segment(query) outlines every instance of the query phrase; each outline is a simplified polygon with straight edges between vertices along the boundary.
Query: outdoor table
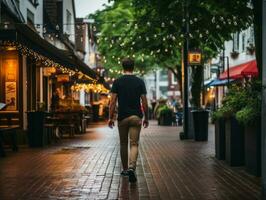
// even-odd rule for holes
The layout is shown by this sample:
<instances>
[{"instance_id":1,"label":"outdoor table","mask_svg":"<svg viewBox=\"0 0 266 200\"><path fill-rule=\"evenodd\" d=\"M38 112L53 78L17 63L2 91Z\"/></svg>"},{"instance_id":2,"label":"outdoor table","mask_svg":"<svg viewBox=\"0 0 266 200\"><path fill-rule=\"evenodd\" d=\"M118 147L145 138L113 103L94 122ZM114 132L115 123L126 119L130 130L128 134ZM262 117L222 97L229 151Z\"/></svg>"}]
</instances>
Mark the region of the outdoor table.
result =
<instances>
[{"instance_id":1,"label":"outdoor table","mask_svg":"<svg viewBox=\"0 0 266 200\"><path fill-rule=\"evenodd\" d=\"M53 139L56 143L59 138L60 140L60 137L58 133L59 131L59 126L61 118L56 116L52 116L54 115L50 116L47 116L45 119L44 127L48 132L47 134L49 142L51 142ZM49 132L50 129L51 132Z\"/></svg>"}]
</instances>

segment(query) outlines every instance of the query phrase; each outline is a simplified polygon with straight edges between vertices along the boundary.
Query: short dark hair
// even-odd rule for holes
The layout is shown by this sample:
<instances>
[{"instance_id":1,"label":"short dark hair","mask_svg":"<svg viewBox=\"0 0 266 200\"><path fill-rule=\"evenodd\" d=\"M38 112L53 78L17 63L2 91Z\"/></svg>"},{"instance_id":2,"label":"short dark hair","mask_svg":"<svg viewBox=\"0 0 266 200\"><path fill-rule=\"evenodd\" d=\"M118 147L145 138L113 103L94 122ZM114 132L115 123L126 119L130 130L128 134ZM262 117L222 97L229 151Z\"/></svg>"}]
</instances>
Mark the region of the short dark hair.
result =
<instances>
[{"instance_id":1,"label":"short dark hair","mask_svg":"<svg viewBox=\"0 0 266 200\"><path fill-rule=\"evenodd\" d=\"M133 60L129 58L125 58L124 60L123 58L122 65L123 69L127 71L133 71L134 69L134 60Z\"/></svg>"}]
</instances>

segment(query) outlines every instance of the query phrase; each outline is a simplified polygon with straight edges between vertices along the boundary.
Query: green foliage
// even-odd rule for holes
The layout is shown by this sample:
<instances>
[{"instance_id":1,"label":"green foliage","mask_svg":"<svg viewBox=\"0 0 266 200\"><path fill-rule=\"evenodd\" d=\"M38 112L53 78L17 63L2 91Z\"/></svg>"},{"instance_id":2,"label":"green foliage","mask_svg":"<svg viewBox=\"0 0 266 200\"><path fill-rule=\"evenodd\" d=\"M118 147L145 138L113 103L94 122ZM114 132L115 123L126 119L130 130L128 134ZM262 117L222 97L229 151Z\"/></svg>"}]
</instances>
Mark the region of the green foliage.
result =
<instances>
[{"instance_id":1,"label":"green foliage","mask_svg":"<svg viewBox=\"0 0 266 200\"><path fill-rule=\"evenodd\" d=\"M259 122L260 121L261 111L261 82L256 80L254 80L246 84L245 90L245 99L246 105L240 110L236 113L236 117L239 122L245 125L251 125Z\"/></svg>"},{"instance_id":2,"label":"green foliage","mask_svg":"<svg viewBox=\"0 0 266 200\"><path fill-rule=\"evenodd\" d=\"M253 11L249 0L245 0L241 1L237 0L226 1L208 0L203 1L195 0L177 0L179 1L165 0L152 1L150 0L113 0L114 4L102 11L100 11L91 17L96 19L99 23L97 28L99 41L99 50L105 61L104 67L108 69L120 69L121 59L125 57L131 57L135 59L137 68L146 72L158 67L170 69L175 72L176 78L181 79L180 73L181 63L181 53L184 41L184 37L188 37L191 51L201 49L204 63L216 56L223 47L224 41L232 39L232 33L240 31L250 26L253 22ZM195 68L193 80L194 79L192 94L193 98L193 104L198 108L200 103L200 92L202 80L202 74ZM189 34L184 32L186 9L189 14Z\"/></svg>"},{"instance_id":3,"label":"green foliage","mask_svg":"<svg viewBox=\"0 0 266 200\"><path fill-rule=\"evenodd\" d=\"M236 112L237 112L243 108L244 108L246 104L245 99L246 101L246 94L244 89L242 85L235 84L230 87L228 92L224 98L222 104L222 106L213 114L215 119L222 117L228 117L235 116Z\"/></svg>"},{"instance_id":4,"label":"green foliage","mask_svg":"<svg viewBox=\"0 0 266 200\"><path fill-rule=\"evenodd\" d=\"M165 115L174 113L173 112L173 110L166 105L162 106L160 109L159 107L158 113L159 111L160 115Z\"/></svg>"},{"instance_id":5,"label":"green foliage","mask_svg":"<svg viewBox=\"0 0 266 200\"><path fill-rule=\"evenodd\" d=\"M217 111L213 113L213 117L212 115L213 120L216 120L220 118L227 117L236 116L237 120L241 123L247 125L256 123L259 119L261 112L261 82L257 80L251 80L242 85L235 85L231 86L228 93L224 99L223 102L222 106Z\"/></svg>"},{"instance_id":6,"label":"green foliage","mask_svg":"<svg viewBox=\"0 0 266 200\"><path fill-rule=\"evenodd\" d=\"M215 121L220 119L224 117L223 112L219 109L216 111L211 113L211 117L212 121Z\"/></svg>"}]
</instances>

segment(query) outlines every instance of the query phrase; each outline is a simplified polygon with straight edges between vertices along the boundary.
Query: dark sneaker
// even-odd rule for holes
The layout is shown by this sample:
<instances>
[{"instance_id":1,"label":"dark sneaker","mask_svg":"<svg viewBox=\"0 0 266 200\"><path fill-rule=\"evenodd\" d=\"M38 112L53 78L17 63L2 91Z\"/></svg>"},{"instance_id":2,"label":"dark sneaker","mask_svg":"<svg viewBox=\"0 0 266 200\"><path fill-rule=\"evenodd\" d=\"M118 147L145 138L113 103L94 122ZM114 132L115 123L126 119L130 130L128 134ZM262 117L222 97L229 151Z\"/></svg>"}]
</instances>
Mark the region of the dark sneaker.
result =
<instances>
[{"instance_id":1,"label":"dark sneaker","mask_svg":"<svg viewBox=\"0 0 266 200\"><path fill-rule=\"evenodd\" d=\"M121 173L122 176L128 176L129 174L128 175L128 170L123 170Z\"/></svg>"},{"instance_id":2,"label":"dark sneaker","mask_svg":"<svg viewBox=\"0 0 266 200\"><path fill-rule=\"evenodd\" d=\"M128 170L129 182L131 183L135 183L137 181L136 174L134 169L130 169Z\"/></svg>"}]
</instances>

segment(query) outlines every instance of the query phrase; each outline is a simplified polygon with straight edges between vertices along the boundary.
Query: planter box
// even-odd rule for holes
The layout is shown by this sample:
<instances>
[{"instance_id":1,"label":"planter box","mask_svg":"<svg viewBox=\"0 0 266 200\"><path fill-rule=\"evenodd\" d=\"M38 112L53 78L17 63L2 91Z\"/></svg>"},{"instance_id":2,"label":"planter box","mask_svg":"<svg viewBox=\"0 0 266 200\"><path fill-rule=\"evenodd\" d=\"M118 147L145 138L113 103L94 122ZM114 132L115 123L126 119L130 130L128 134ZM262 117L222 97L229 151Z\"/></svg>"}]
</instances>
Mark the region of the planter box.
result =
<instances>
[{"instance_id":1,"label":"planter box","mask_svg":"<svg viewBox=\"0 0 266 200\"><path fill-rule=\"evenodd\" d=\"M215 121L215 157L220 160L225 160L225 152L226 148L225 141L225 120L226 119L222 118Z\"/></svg>"},{"instance_id":2,"label":"planter box","mask_svg":"<svg viewBox=\"0 0 266 200\"><path fill-rule=\"evenodd\" d=\"M225 128L226 142L225 147L226 145L226 151L225 158L227 163L231 166L241 166L245 164L245 160L244 135L244 129L233 116L230 118L226 119Z\"/></svg>"},{"instance_id":3,"label":"planter box","mask_svg":"<svg viewBox=\"0 0 266 200\"><path fill-rule=\"evenodd\" d=\"M169 113L164 114L160 115L159 121L159 125L166 126L172 126L172 113L169 112Z\"/></svg>"},{"instance_id":4,"label":"planter box","mask_svg":"<svg viewBox=\"0 0 266 200\"><path fill-rule=\"evenodd\" d=\"M261 176L261 133L260 124L259 124L256 126L245 127L245 162L247 172L248 172L253 175L257 176Z\"/></svg>"},{"instance_id":5,"label":"planter box","mask_svg":"<svg viewBox=\"0 0 266 200\"><path fill-rule=\"evenodd\" d=\"M39 112L35 111L37 112L28 112L28 138L29 146L32 147L42 147L46 145L47 145L48 141L47 140L47 133L45 132L43 127L46 114L45 112Z\"/></svg>"},{"instance_id":6,"label":"planter box","mask_svg":"<svg viewBox=\"0 0 266 200\"><path fill-rule=\"evenodd\" d=\"M202 111L195 110L193 111L192 111L194 127L194 136L196 141L207 141L208 139L208 126L209 112L204 110Z\"/></svg>"}]
</instances>

